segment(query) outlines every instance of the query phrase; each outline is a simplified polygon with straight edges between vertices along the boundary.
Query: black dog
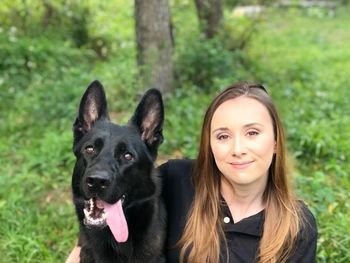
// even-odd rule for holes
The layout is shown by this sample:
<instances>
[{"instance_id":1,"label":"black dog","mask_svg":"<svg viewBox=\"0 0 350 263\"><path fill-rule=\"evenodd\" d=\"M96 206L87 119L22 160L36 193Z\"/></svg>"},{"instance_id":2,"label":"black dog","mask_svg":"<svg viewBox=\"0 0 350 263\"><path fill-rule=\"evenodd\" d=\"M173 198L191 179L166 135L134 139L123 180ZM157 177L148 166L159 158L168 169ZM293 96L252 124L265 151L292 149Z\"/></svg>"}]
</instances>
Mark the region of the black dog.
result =
<instances>
[{"instance_id":1,"label":"black dog","mask_svg":"<svg viewBox=\"0 0 350 263\"><path fill-rule=\"evenodd\" d=\"M164 207L160 197L160 183L158 175L154 167L158 147L163 140L162 131L164 115L162 98L160 92L154 89L149 90L141 100L132 118L126 126L121 126L111 123L109 119L105 94L102 86L98 81L94 81L87 89L81 100L78 116L73 126L74 136L73 150L77 160L74 169L72 181L73 199L80 224L79 244L82 248L80 255L80 263L93 262L97 263L108 262L165 262L163 252L166 219Z\"/></svg>"}]
</instances>

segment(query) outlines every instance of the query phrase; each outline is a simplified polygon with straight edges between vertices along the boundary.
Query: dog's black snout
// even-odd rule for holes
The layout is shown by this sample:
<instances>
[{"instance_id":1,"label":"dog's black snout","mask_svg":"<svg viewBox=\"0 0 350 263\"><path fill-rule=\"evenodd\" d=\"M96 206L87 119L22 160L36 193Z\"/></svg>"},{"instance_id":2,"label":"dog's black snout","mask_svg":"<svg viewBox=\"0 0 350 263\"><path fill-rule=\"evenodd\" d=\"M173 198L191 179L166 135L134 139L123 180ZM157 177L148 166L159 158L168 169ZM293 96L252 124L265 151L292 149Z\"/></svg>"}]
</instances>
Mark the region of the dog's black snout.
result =
<instances>
[{"instance_id":1,"label":"dog's black snout","mask_svg":"<svg viewBox=\"0 0 350 263\"><path fill-rule=\"evenodd\" d=\"M95 172L87 177L86 180L87 185L89 188L93 188L98 189L102 188L102 189L106 188L111 184L111 180L109 174L106 172Z\"/></svg>"}]
</instances>

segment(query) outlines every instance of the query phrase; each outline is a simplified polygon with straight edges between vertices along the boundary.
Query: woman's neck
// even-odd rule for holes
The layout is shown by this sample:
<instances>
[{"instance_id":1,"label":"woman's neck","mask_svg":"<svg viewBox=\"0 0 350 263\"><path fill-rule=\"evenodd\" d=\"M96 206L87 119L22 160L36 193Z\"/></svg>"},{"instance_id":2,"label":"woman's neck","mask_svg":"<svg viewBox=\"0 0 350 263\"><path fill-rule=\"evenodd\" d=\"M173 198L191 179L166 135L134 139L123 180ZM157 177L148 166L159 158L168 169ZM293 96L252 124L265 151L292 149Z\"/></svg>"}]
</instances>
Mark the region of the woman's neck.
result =
<instances>
[{"instance_id":1,"label":"woman's neck","mask_svg":"<svg viewBox=\"0 0 350 263\"><path fill-rule=\"evenodd\" d=\"M235 224L243 219L256 214L263 210L265 206L263 202L263 194L267 183L263 183L259 186L245 185L234 185L229 182L223 175L221 178L221 193L227 204L229 208Z\"/></svg>"}]
</instances>

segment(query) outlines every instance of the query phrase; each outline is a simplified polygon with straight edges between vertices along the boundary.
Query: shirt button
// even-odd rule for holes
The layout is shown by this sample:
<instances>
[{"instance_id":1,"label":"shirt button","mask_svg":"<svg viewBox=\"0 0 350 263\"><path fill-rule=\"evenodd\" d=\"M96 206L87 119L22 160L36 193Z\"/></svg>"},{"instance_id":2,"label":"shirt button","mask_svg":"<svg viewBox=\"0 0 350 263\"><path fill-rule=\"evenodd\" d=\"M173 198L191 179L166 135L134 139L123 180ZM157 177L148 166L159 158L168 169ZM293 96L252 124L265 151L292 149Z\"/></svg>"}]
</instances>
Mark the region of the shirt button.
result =
<instances>
[{"instance_id":1,"label":"shirt button","mask_svg":"<svg viewBox=\"0 0 350 263\"><path fill-rule=\"evenodd\" d=\"M230 224L230 220L231 221L229 217L224 217L224 223L228 224L229 222Z\"/></svg>"}]
</instances>

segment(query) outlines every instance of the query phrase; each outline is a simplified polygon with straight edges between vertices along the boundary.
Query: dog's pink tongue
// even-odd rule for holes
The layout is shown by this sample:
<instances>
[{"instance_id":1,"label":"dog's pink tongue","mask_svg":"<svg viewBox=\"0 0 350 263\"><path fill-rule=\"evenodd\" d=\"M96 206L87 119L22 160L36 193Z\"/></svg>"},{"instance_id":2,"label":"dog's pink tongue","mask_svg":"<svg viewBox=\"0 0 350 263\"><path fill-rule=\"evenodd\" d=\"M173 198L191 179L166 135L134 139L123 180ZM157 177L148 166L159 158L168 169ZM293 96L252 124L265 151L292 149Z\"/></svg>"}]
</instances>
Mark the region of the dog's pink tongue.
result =
<instances>
[{"instance_id":1,"label":"dog's pink tongue","mask_svg":"<svg viewBox=\"0 0 350 263\"><path fill-rule=\"evenodd\" d=\"M104 203L104 208L107 213L107 220L106 218L107 223L117 242L126 242L128 238L128 228L124 213L122 207L121 200L119 200L119 201L112 205L107 203Z\"/></svg>"}]
</instances>

